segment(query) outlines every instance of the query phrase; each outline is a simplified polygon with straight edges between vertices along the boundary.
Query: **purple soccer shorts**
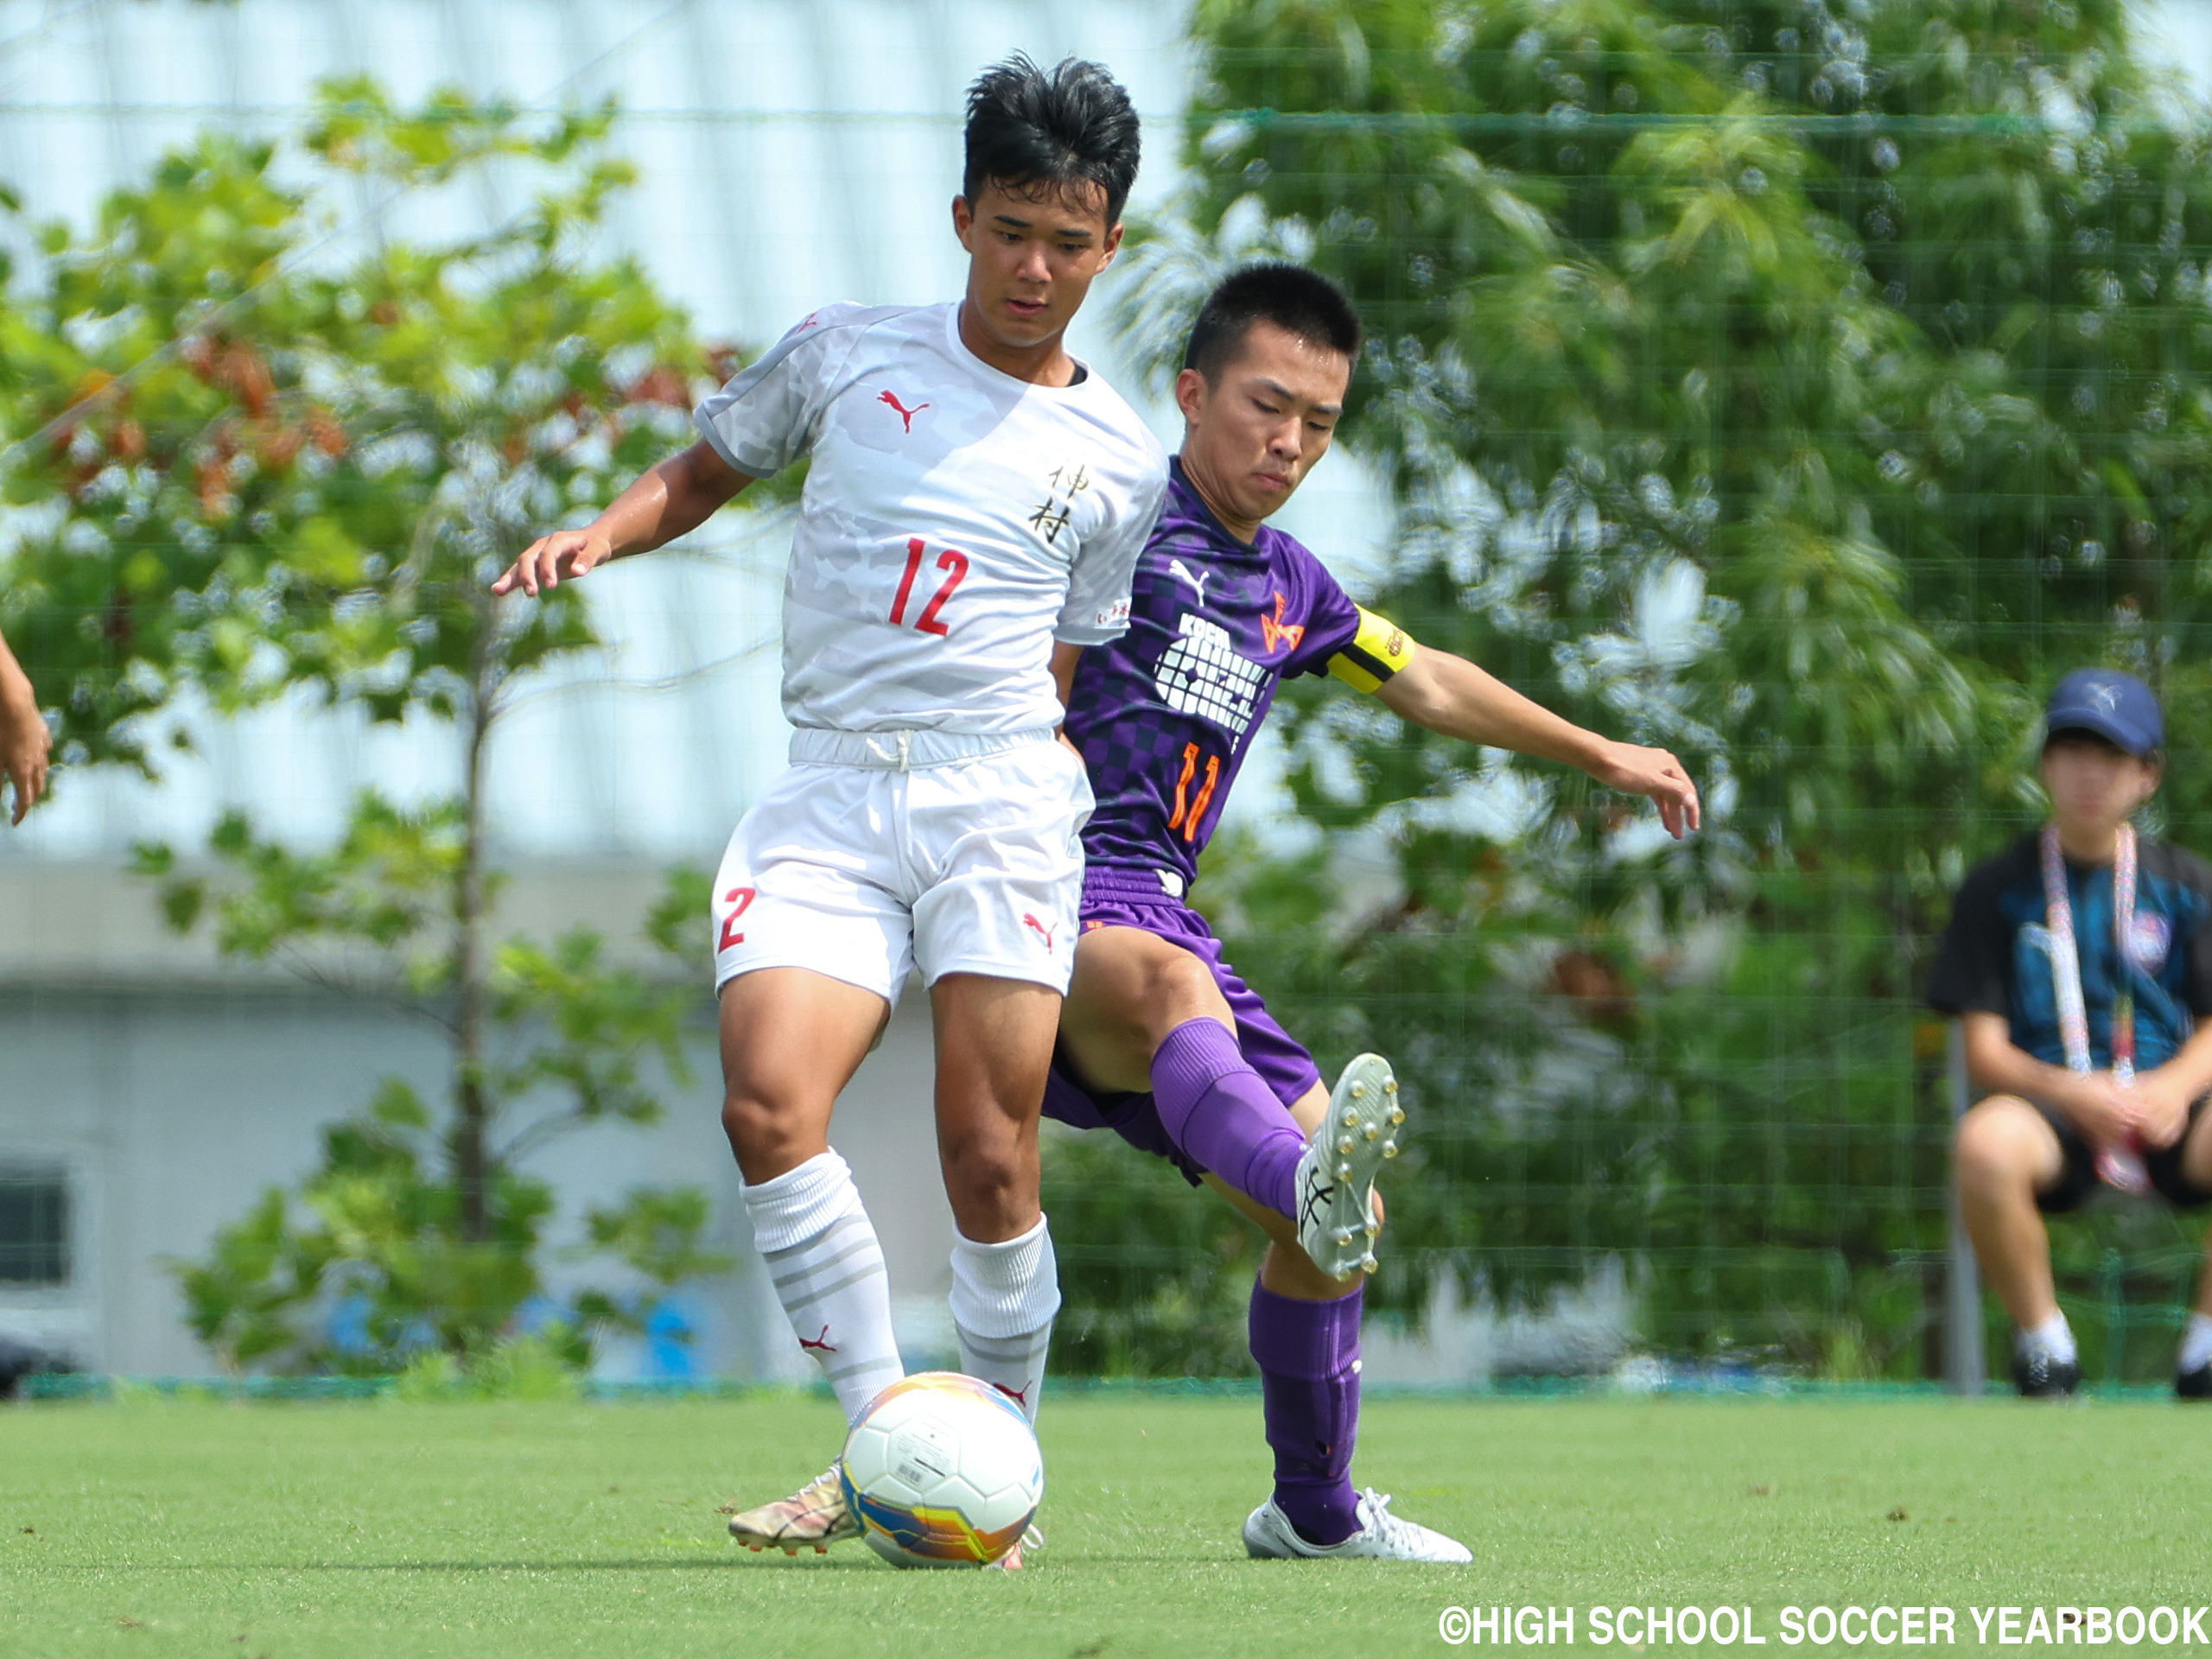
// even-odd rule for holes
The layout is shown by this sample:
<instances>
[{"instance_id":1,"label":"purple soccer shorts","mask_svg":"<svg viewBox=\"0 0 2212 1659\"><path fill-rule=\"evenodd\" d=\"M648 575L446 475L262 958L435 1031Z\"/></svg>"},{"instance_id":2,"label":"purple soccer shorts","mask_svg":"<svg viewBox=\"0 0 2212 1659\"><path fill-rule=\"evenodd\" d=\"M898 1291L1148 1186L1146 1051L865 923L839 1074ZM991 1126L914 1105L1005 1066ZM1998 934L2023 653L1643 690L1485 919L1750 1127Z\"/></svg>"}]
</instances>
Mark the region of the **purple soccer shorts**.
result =
<instances>
[{"instance_id":1,"label":"purple soccer shorts","mask_svg":"<svg viewBox=\"0 0 2212 1659\"><path fill-rule=\"evenodd\" d=\"M1092 866L1084 878L1079 926L1084 934L1105 926L1128 926L1148 931L1192 952L1209 967L1235 1020L1240 1052L1287 1109L1322 1080L1312 1056L1271 1017L1262 1001L1223 959L1223 947L1201 915L1166 890L1153 870ZM1133 1147L1173 1163L1196 1185L1205 1169L1173 1142L1160 1118L1151 1095L1096 1092L1077 1080L1063 1056L1057 1054L1045 1097L1043 1116L1079 1129L1112 1128Z\"/></svg>"}]
</instances>

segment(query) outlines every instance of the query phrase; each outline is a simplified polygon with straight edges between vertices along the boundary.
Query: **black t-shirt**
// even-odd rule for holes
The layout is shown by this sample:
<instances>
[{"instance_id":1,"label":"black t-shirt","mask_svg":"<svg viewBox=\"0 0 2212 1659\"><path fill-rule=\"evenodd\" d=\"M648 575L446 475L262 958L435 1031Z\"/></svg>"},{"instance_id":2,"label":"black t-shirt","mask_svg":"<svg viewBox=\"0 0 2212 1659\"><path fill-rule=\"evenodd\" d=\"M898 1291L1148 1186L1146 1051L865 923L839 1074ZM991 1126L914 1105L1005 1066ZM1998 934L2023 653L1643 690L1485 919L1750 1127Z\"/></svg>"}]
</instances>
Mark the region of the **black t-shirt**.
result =
<instances>
[{"instance_id":1,"label":"black t-shirt","mask_svg":"<svg viewBox=\"0 0 2212 1659\"><path fill-rule=\"evenodd\" d=\"M2037 834L2030 834L1971 871L1962 884L1928 986L1929 1004L1946 1014L1982 1010L2008 1017L2012 1044L2040 1060L2062 1067L2067 1062L2057 1019ZM2186 850L2145 838L2139 842L2134 932L2137 1067L2145 1071L2170 1058L2191 1033L2196 1019L2212 1013L2212 865ZM2112 868L2079 866L2069 860L2067 873L2093 1066L2109 1069L2111 1017L2119 957L2113 923Z\"/></svg>"}]
</instances>

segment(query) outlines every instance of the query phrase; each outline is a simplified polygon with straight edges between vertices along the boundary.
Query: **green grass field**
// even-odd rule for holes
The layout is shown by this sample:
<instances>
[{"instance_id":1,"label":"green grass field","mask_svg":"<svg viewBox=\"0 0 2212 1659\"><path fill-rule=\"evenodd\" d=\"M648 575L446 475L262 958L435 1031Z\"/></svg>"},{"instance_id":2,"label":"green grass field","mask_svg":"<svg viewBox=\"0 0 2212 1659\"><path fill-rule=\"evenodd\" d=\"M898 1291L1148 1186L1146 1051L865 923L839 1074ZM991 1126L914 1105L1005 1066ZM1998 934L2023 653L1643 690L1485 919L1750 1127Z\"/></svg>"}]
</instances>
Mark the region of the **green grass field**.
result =
<instances>
[{"instance_id":1,"label":"green grass field","mask_svg":"<svg viewBox=\"0 0 2212 1659\"><path fill-rule=\"evenodd\" d=\"M1409 1515L1459 1534L1476 1554L1471 1568L1247 1562L1236 1529L1266 1488L1256 1400L1096 1397L1047 1401L1048 1551L1022 1574L896 1573L856 1545L796 1560L740 1552L723 1535L717 1503L786 1490L820 1468L839 1433L834 1407L807 1397L653 1404L251 1406L169 1402L0 1409L0 1653L11 1659L86 1656L467 1656L913 1655L1090 1656L1441 1653L1438 1618L1446 1605L1745 1605L1776 1655L1783 1605L1953 1605L1962 1646L1977 1646L1969 1605L2198 1605L2212 1599L2204 1446L2212 1416L2152 1404L1709 1400L1396 1401L1370 1404L1356 1471Z\"/></svg>"}]
</instances>

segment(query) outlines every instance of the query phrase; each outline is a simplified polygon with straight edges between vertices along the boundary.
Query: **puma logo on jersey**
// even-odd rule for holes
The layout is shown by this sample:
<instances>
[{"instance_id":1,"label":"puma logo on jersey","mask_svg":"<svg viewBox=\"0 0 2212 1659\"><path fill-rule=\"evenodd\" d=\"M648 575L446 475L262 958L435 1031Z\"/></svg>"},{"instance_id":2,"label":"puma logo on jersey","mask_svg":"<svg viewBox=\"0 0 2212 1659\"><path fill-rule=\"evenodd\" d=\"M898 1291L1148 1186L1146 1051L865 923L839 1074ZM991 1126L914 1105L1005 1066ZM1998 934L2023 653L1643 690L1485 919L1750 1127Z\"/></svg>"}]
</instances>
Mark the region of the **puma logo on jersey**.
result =
<instances>
[{"instance_id":1,"label":"puma logo on jersey","mask_svg":"<svg viewBox=\"0 0 2212 1659\"><path fill-rule=\"evenodd\" d=\"M827 1342L830 1328L826 1324L821 1328L818 1338L810 1340L802 1337L798 1338L799 1344L803 1350L810 1350L830 1353L838 1352L837 1349Z\"/></svg>"},{"instance_id":2,"label":"puma logo on jersey","mask_svg":"<svg viewBox=\"0 0 2212 1659\"><path fill-rule=\"evenodd\" d=\"M911 434L912 419L919 413L932 405L926 403L919 404L910 410L904 405L894 392L886 389L880 395L879 401L888 405L899 414L905 432Z\"/></svg>"},{"instance_id":3,"label":"puma logo on jersey","mask_svg":"<svg viewBox=\"0 0 2212 1659\"><path fill-rule=\"evenodd\" d=\"M1209 571L1194 572L1186 567L1179 557L1170 560L1169 567L1171 573L1189 585L1195 594L1199 603L1205 602L1205 587L1212 572Z\"/></svg>"},{"instance_id":4,"label":"puma logo on jersey","mask_svg":"<svg viewBox=\"0 0 2212 1659\"><path fill-rule=\"evenodd\" d=\"M1022 918L1023 924L1034 931L1043 938L1049 954L1052 950L1054 930L1047 927L1033 914L1025 912Z\"/></svg>"},{"instance_id":5,"label":"puma logo on jersey","mask_svg":"<svg viewBox=\"0 0 2212 1659\"><path fill-rule=\"evenodd\" d=\"M1272 618L1263 613L1260 620L1264 650L1272 653L1281 641L1287 650L1295 651L1302 639L1305 628L1303 624L1285 624L1282 620L1287 602L1285 595L1278 590L1274 594L1274 613Z\"/></svg>"}]
</instances>

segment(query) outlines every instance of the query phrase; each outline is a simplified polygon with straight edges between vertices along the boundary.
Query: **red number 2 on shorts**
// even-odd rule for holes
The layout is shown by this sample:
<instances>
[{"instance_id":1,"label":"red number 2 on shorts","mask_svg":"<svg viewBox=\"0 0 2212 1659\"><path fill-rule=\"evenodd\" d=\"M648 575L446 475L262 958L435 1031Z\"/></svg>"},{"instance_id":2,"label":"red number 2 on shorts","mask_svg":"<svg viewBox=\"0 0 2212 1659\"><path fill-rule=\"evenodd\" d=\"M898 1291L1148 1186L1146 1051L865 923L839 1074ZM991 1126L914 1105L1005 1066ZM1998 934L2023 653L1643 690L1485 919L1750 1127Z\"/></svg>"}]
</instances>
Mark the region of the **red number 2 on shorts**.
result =
<instances>
[{"instance_id":1,"label":"red number 2 on shorts","mask_svg":"<svg viewBox=\"0 0 2212 1659\"><path fill-rule=\"evenodd\" d=\"M936 561L937 568L949 573L949 576L921 611L914 625L917 630L942 637L948 633L950 626L938 620L938 613L968 573L969 558L957 550L945 549ZM923 538L914 537L907 543L907 559L889 617L892 625L903 626L906 607L926 550Z\"/></svg>"},{"instance_id":2,"label":"red number 2 on shorts","mask_svg":"<svg viewBox=\"0 0 2212 1659\"><path fill-rule=\"evenodd\" d=\"M743 943L746 936L737 930L736 924L756 897L756 889L750 887L739 887L731 888L725 893L723 902L735 906L724 921L717 947L717 950L726 950Z\"/></svg>"}]
</instances>

